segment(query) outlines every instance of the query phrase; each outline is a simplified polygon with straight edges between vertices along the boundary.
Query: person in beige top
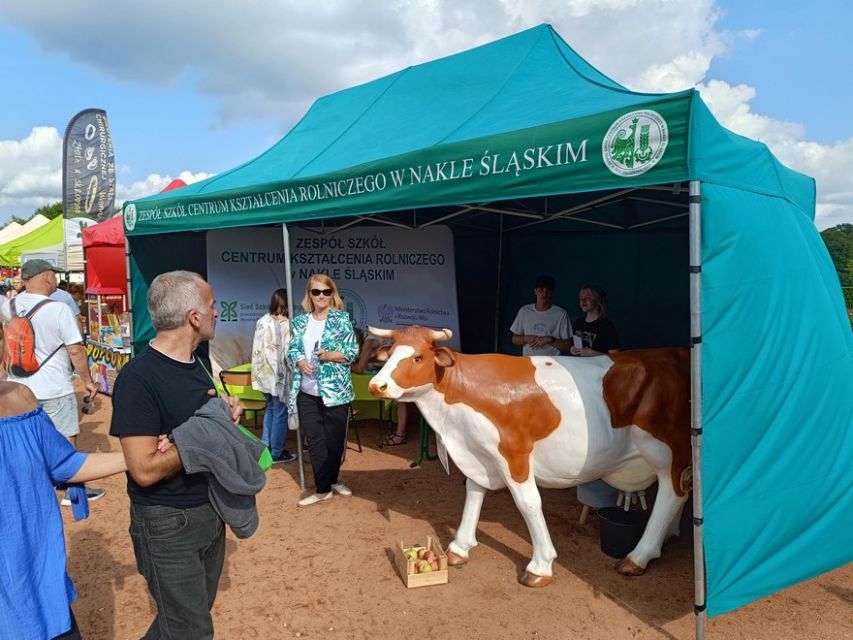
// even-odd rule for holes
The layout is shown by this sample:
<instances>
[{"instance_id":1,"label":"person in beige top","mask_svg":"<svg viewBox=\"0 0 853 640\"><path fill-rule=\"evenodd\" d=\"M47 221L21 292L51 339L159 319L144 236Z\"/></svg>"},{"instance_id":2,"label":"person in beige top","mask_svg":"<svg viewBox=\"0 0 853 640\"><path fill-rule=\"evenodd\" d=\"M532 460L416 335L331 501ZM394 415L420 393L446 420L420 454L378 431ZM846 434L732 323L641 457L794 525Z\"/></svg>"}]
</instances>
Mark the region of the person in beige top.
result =
<instances>
[{"instance_id":1,"label":"person in beige top","mask_svg":"<svg viewBox=\"0 0 853 640\"><path fill-rule=\"evenodd\" d=\"M252 351L252 387L263 393L267 402L264 414L262 440L270 449L274 464L290 462L297 457L284 447L288 428L288 395L291 376L287 356L290 343L290 324L287 314L287 292L283 289L277 289L272 294L268 310L257 322Z\"/></svg>"}]
</instances>

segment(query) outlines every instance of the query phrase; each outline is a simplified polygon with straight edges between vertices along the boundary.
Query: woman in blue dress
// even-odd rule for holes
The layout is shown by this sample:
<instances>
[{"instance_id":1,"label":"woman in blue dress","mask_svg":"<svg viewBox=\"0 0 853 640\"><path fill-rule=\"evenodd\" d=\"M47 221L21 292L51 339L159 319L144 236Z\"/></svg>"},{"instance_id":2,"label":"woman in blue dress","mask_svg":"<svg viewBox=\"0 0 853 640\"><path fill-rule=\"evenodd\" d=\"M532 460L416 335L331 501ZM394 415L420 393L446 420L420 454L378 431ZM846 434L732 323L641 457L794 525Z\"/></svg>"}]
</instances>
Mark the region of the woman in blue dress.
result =
<instances>
[{"instance_id":1,"label":"woman in blue dress","mask_svg":"<svg viewBox=\"0 0 853 640\"><path fill-rule=\"evenodd\" d=\"M76 450L56 428L29 388L16 382L0 381L0 475L4 488L3 506L0 510L0 640L81 639L69 605L78 594L66 571L66 554L62 518L55 490L56 485L81 483L125 471L126 465L121 452L87 454ZM75 505L75 518L86 517L85 504L81 504L83 513L79 514ZM85 491L81 489L81 499L85 501Z\"/></svg>"}]
</instances>

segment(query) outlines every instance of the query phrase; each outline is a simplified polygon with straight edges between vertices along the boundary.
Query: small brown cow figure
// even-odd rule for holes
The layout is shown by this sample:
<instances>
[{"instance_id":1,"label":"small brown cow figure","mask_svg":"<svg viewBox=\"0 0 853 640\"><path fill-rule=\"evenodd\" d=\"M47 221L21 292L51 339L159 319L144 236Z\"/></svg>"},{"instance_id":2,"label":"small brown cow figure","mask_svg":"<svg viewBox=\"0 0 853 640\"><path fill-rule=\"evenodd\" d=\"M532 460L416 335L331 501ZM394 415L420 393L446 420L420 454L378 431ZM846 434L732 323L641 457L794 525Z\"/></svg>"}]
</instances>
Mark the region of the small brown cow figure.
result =
<instances>
[{"instance_id":1,"label":"small brown cow figure","mask_svg":"<svg viewBox=\"0 0 853 640\"><path fill-rule=\"evenodd\" d=\"M466 500L457 534L447 550L452 564L467 563L470 550L477 545L476 530L485 491L508 487L529 529L534 553L520 581L530 587L546 586L552 579L552 564L557 555L544 518L538 487L566 488L601 478L622 491L638 491L659 480L659 489L645 533L635 549L616 565L622 575L642 575L649 561L659 556L666 535L677 535L679 515L687 499L690 470L689 351L684 348L646 349L589 358L536 356L520 357L495 354L464 355L436 344L451 339L451 332L413 326L398 330L368 329L375 335L394 340L384 354L388 361L370 383L369 390L376 397L414 402L440 438L457 467L467 478Z\"/></svg>"}]
</instances>

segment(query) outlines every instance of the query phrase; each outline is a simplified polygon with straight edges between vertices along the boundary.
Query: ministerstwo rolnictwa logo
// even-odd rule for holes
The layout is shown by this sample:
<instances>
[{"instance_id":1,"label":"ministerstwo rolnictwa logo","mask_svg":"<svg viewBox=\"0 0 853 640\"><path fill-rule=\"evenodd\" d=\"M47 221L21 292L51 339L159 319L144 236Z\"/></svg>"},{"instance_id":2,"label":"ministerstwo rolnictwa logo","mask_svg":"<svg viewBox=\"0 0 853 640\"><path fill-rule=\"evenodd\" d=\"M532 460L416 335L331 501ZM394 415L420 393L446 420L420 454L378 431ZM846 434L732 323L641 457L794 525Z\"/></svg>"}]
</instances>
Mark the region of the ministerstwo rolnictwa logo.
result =
<instances>
[{"instance_id":1,"label":"ministerstwo rolnictwa logo","mask_svg":"<svg viewBox=\"0 0 853 640\"><path fill-rule=\"evenodd\" d=\"M129 204L124 207L123 215L126 228L131 231L135 228L135 226L137 219L137 213L136 208L134 204Z\"/></svg>"},{"instance_id":2,"label":"ministerstwo rolnictwa logo","mask_svg":"<svg viewBox=\"0 0 853 640\"><path fill-rule=\"evenodd\" d=\"M602 154L605 164L612 173L622 177L631 177L643 174L656 165L664 155L669 140L667 124L663 117L653 110L636 110L623 115L612 124L605 135L602 145Z\"/></svg>"}]
</instances>

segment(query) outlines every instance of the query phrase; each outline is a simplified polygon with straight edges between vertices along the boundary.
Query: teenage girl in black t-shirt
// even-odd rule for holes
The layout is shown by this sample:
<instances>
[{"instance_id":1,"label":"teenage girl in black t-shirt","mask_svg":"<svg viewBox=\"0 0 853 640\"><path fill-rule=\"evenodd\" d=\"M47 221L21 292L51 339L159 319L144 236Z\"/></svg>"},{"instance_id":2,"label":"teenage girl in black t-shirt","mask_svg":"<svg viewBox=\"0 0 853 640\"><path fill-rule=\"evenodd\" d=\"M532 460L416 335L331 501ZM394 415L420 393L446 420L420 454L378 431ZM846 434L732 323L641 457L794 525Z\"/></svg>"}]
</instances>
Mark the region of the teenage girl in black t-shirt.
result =
<instances>
[{"instance_id":1,"label":"teenage girl in black t-shirt","mask_svg":"<svg viewBox=\"0 0 853 640\"><path fill-rule=\"evenodd\" d=\"M579 347L573 345L570 349L570 354L577 356L595 356L602 355L619 348L619 341L615 325L606 316L603 291L599 288L591 285L584 285L579 292L579 305L586 315L575 320L573 324L573 334L581 338L583 345Z\"/></svg>"}]
</instances>

